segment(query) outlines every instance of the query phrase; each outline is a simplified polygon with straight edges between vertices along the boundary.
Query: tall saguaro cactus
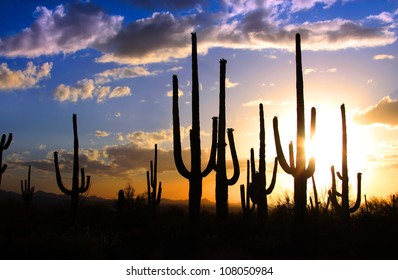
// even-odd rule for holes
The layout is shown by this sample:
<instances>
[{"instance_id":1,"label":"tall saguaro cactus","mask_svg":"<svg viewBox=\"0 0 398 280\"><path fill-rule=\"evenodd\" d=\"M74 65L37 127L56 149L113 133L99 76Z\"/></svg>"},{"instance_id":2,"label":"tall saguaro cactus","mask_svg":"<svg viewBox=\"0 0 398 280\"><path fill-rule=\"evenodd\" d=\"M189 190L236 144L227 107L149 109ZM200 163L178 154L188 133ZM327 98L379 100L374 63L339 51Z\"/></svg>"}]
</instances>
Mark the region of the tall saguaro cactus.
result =
<instances>
[{"instance_id":1,"label":"tall saguaro cactus","mask_svg":"<svg viewBox=\"0 0 398 280\"><path fill-rule=\"evenodd\" d=\"M255 171L256 167L255 166L254 151L255 150L251 149L251 159L253 194L253 199L257 206L258 217L261 219L268 217L268 207L267 196L271 194L274 189L276 181L276 177L278 164L278 160L277 156L274 160L274 165L273 174L270 185L266 189L266 168L265 145L265 126L264 117L263 104L259 104L260 131L259 134L260 141L259 156L259 168L258 172Z\"/></svg>"},{"instance_id":2,"label":"tall saguaro cactus","mask_svg":"<svg viewBox=\"0 0 398 280\"><path fill-rule=\"evenodd\" d=\"M338 193L336 187L335 171L334 166L331 166L332 180L332 188L329 192L329 196L331 200L332 204L336 211L336 212L343 220L348 221L349 219L350 213L353 213L359 209L361 200L361 173L357 173L357 198L354 206L350 207L349 202L349 182L347 162L347 132L346 123L345 106L343 103L340 108L341 109L342 123L342 172L337 172L337 176L342 182L342 189L341 194ZM338 203L337 196L341 196L341 205Z\"/></svg>"},{"instance_id":3,"label":"tall saguaro cactus","mask_svg":"<svg viewBox=\"0 0 398 280\"><path fill-rule=\"evenodd\" d=\"M157 144L155 144L155 154L154 161L150 160L150 171L147 171L147 183L148 203L148 207L155 208L160 204L162 189L162 184L163 183L159 182L159 186L157 186Z\"/></svg>"},{"instance_id":4,"label":"tall saguaro cactus","mask_svg":"<svg viewBox=\"0 0 398 280\"><path fill-rule=\"evenodd\" d=\"M298 220L302 219L306 216L307 194L307 179L313 175L315 170L315 158L311 157L307 167L306 162L306 155L305 142L306 138L305 123L304 98L302 65L300 34L296 34L296 88L297 110L297 125L296 148L296 162L294 162L294 157L293 144L290 142L289 149L290 166L287 162L282 149L280 139L278 127L278 120L275 116L273 120L274 135L278 160L283 170L294 177L294 203L295 215ZM316 112L315 108L311 108L311 139L315 132L316 116Z\"/></svg>"},{"instance_id":5,"label":"tall saguaro cactus","mask_svg":"<svg viewBox=\"0 0 398 280\"><path fill-rule=\"evenodd\" d=\"M226 157L226 106L225 102L226 94L225 86L226 76L226 65L227 61L224 59L220 59L220 85L219 108L218 133L217 150L217 161L215 166L216 176L216 187L215 191L216 195L216 213L219 220L225 219L228 215L228 186L234 185L239 178L240 174L239 164L234 141L233 133L233 129L229 128L227 131L234 170L231 178L227 178Z\"/></svg>"},{"instance_id":6,"label":"tall saguaro cactus","mask_svg":"<svg viewBox=\"0 0 398 280\"><path fill-rule=\"evenodd\" d=\"M2 159L3 151L7 149L10 145L13 137L12 134L13 133L9 133L8 139L5 134L2 134L2 136L0 142L0 186L1 184L2 174L4 173L7 167L7 164L2 165Z\"/></svg>"},{"instance_id":7,"label":"tall saguaro cactus","mask_svg":"<svg viewBox=\"0 0 398 280\"><path fill-rule=\"evenodd\" d=\"M190 131L191 170L189 171L185 165L182 158L182 154L180 130L179 110L178 103L178 80L176 75L173 75L173 103L172 107L173 119L173 134L174 158L177 170L183 177L189 180L189 215L192 222L199 218L202 193L202 180L214 169L216 154L217 128L217 117L213 117L212 128L212 140L210 157L206 168L202 172L201 163L200 125L199 106L199 82L198 75L197 52L196 34L192 32L192 117L192 128Z\"/></svg>"},{"instance_id":8,"label":"tall saguaro cactus","mask_svg":"<svg viewBox=\"0 0 398 280\"><path fill-rule=\"evenodd\" d=\"M21 181L21 191L23 200L28 204L31 200L32 199L35 187L31 187L30 183L31 167L29 164L28 171L28 179L22 180Z\"/></svg>"},{"instance_id":9,"label":"tall saguaro cactus","mask_svg":"<svg viewBox=\"0 0 398 280\"><path fill-rule=\"evenodd\" d=\"M88 176L86 181L84 168L80 168L81 176L81 184L79 187L79 155L78 151L79 147L78 139L77 126L77 119L76 114L73 114L73 123L74 145L73 170L72 181L72 189L67 189L63 184L59 167L58 158L58 153L56 150L54 153L54 160L57 184L60 190L66 195L71 196L71 219L73 224L75 224L77 216L77 211L79 198L80 194L82 194L88 191L90 184L90 176Z\"/></svg>"}]
</instances>

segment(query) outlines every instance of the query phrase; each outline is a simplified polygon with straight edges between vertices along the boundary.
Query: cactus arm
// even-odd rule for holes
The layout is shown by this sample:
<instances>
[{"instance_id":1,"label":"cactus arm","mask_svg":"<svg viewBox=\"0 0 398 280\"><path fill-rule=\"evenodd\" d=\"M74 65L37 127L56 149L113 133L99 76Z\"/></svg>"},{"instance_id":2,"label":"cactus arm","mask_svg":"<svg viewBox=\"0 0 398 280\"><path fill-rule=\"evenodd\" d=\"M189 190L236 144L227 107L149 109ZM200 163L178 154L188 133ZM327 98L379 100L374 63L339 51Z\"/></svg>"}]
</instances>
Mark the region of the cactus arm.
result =
<instances>
[{"instance_id":1,"label":"cactus arm","mask_svg":"<svg viewBox=\"0 0 398 280\"><path fill-rule=\"evenodd\" d=\"M294 154L294 150L293 143L294 142L290 141L289 146L289 160L291 169L294 170L295 168Z\"/></svg>"},{"instance_id":2,"label":"cactus arm","mask_svg":"<svg viewBox=\"0 0 398 280\"><path fill-rule=\"evenodd\" d=\"M233 130L234 129L231 128L227 129L228 139L230 145L230 149L233 163L234 170L233 175L230 179L227 179L227 184L229 185L233 185L238 181L240 174L240 172L239 163L236 151L235 142L234 144Z\"/></svg>"},{"instance_id":3,"label":"cactus arm","mask_svg":"<svg viewBox=\"0 0 398 280\"><path fill-rule=\"evenodd\" d=\"M317 108L313 107L311 109L311 126L310 139L312 140L314 136L316 128L316 109Z\"/></svg>"},{"instance_id":4,"label":"cactus arm","mask_svg":"<svg viewBox=\"0 0 398 280\"><path fill-rule=\"evenodd\" d=\"M58 153L56 150L54 153L54 162L55 166L56 178L57 184L59 188L61 191L62 192L67 195L72 195L72 191L64 187L64 185L63 185L60 171L59 166L58 157Z\"/></svg>"},{"instance_id":5,"label":"cactus arm","mask_svg":"<svg viewBox=\"0 0 398 280\"><path fill-rule=\"evenodd\" d=\"M305 172L305 176L308 178L312 177L315 171L316 162L315 157L311 157L309 160L309 163L307 168ZM311 109L311 126L310 139L312 140L315 133L316 123L316 110L313 106Z\"/></svg>"},{"instance_id":6,"label":"cactus arm","mask_svg":"<svg viewBox=\"0 0 398 280\"><path fill-rule=\"evenodd\" d=\"M156 205L159 205L160 203L162 191L162 186L161 188L162 183L160 181L159 183L157 197L156 201Z\"/></svg>"},{"instance_id":7,"label":"cactus arm","mask_svg":"<svg viewBox=\"0 0 398 280\"><path fill-rule=\"evenodd\" d=\"M242 183L240 186L240 191L241 205L242 209L245 213L246 210L246 206L245 193L244 185Z\"/></svg>"},{"instance_id":8,"label":"cactus arm","mask_svg":"<svg viewBox=\"0 0 398 280\"><path fill-rule=\"evenodd\" d=\"M273 173L270 185L266 191L266 195L267 195L271 194L276 184L277 171L278 167L278 158L276 157L275 156L274 163Z\"/></svg>"},{"instance_id":9,"label":"cactus arm","mask_svg":"<svg viewBox=\"0 0 398 280\"><path fill-rule=\"evenodd\" d=\"M176 75L173 75L173 135L174 135L173 139L173 143L174 147L173 150L176 167L178 171L184 178L189 179L191 175L191 174L185 166L182 157L181 139L180 132L179 108L178 105L178 79Z\"/></svg>"},{"instance_id":10,"label":"cactus arm","mask_svg":"<svg viewBox=\"0 0 398 280\"><path fill-rule=\"evenodd\" d=\"M7 135L3 134L0 142L0 149L4 150L8 149L8 148L10 145L13 137L12 133L9 133L9 135L7 141L6 140L6 136Z\"/></svg>"},{"instance_id":11,"label":"cactus arm","mask_svg":"<svg viewBox=\"0 0 398 280\"><path fill-rule=\"evenodd\" d=\"M85 176L85 173L84 168L81 168L81 187L79 189L79 193L85 193L88 189L90 185L90 183L91 177L89 176ZM86 182L85 179L85 178L87 178Z\"/></svg>"},{"instance_id":12,"label":"cactus arm","mask_svg":"<svg viewBox=\"0 0 398 280\"><path fill-rule=\"evenodd\" d=\"M151 198L151 191L150 180L150 176L149 171L146 172L147 182L147 188L148 202L148 206L150 206Z\"/></svg>"},{"instance_id":13,"label":"cactus arm","mask_svg":"<svg viewBox=\"0 0 398 280\"><path fill-rule=\"evenodd\" d=\"M157 188L156 190L157 182L157 153L158 155L157 148L157 144L155 144L155 156L153 165L153 183L152 181L154 196L154 200L157 196ZM152 166L152 160L151 162L151 168Z\"/></svg>"},{"instance_id":14,"label":"cactus arm","mask_svg":"<svg viewBox=\"0 0 398 280\"><path fill-rule=\"evenodd\" d=\"M205 177L213 170L216 164L216 160L217 142L217 123L218 119L217 117L213 117L212 120L212 139L210 155L208 163L206 167L202 172L202 176Z\"/></svg>"},{"instance_id":15,"label":"cactus arm","mask_svg":"<svg viewBox=\"0 0 398 280\"><path fill-rule=\"evenodd\" d=\"M331 166L332 184L332 188L328 192L330 200L333 206L338 212L342 210L342 208L338 202L336 196L337 196L336 183L334 166Z\"/></svg>"},{"instance_id":16,"label":"cactus arm","mask_svg":"<svg viewBox=\"0 0 398 280\"><path fill-rule=\"evenodd\" d=\"M3 173L4 173L7 168L7 164L5 164L1 167L0 172Z\"/></svg>"},{"instance_id":17,"label":"cactus arm","mask_svg":"<svg viewBox=\"0 0 398 280\"><path fill-rule=\"evenodd\" d=\"M309 159L309 163L307 169L305 170L305 174L306 178L310 178L312 175L313 177L313 175L315 171L315 167L316 163L315 164L315 159L316 158L312 157Z\"/></svg>"},{"instance_id":18,"label":"cactus arm","mask_svg":"<svg viewBox=\"0 0 398 280\"><path fill-rule=\"evenodd\" d=\"M359 209L361 201L361 183L362 173L357 173L357 196L355 205L349 209L350 213L353 213Z\"/></svg>"},{"instance_id":19,"label":"cactus arm","mask_svg":"<svg viewBox=\"0 0 398 280\"><path fill-rule=\"evenodd\" d=\"M279 133L278 125L278 121L277 117L275 117L273 118L273 122L274 136L276 149L277 153L278 161L284 171L289 174L293 174L294 170L294 168L289 166L287 162L282 149L281 144Z\"/></svg>"},{"instance_id":20,"label":"cactus arm","mask_svg":"<svg viewBox=\"0 0 398 280\"><path fill-rule=\"evenodd\" d=\"M247 160L247 171L246 182L247 186L246 187L247 191L246 200L246 205L250 205L250 194L249 196L250 190L250 162L251 161ZM254 207L254 203L252 206L253 206L252 208Z\"/></svg>"}]
</instances>

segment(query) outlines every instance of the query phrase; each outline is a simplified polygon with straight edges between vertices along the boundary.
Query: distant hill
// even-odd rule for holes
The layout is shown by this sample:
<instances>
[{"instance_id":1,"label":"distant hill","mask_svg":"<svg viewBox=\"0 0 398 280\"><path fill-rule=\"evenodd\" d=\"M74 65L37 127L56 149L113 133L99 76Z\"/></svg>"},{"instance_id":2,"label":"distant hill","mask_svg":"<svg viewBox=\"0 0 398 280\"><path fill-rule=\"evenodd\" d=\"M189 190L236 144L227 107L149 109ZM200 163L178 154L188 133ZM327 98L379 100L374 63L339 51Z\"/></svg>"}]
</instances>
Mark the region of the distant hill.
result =
<instances>
[{"instance_id":1,"label":"distant hill","mask_svg":"<svg viewBox=\"0 0 398 280\"><path fill-rule=\"evenodd\" d=\"M32 203L34 205L58 205L68 203L70 198L66 195L60 194L49 193L41 191L36 191L33 196ZM101 204L113 207L116 199L107 199L96 196L86 196L82 195L81 198L81 203L88 204ZM0 203L8 201L19 201L23 202L21 194L16 192L0 190ZM164 198L162 198L160 206L169 206L173 205L183 207L188 207L188 199L182 200L175 200ZM202 208L207 211L211 212L215 212L215 203L205 198L202 201ZM236 211L240 211L240 205L231 203L229 206L230 210L234 212Z\"/></svg>"}]
</instances>

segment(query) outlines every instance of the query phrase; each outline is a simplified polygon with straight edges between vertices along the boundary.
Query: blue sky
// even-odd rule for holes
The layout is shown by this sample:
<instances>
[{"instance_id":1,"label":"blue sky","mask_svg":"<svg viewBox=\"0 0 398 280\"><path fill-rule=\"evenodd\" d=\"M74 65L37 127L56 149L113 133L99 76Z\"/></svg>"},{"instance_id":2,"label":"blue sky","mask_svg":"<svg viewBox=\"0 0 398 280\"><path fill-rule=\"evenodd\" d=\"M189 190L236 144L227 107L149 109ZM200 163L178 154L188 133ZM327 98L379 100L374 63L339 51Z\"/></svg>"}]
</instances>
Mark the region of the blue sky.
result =
<instances>
[{"instance_id":1,"label":"blue sky","mask_svg":"<svg viewBox=\"0 0 398 280\"><path fill-rule=\"evenodd\" d=\"M318 111L316 155L318 163L316 177L323 188L330 186L329 165L340 166L340 104L345 102L349 118L351 175L355 184L355 172L363 172L364 193L372 195L387 195L397 191L393 177L397 167L395 160L398 155L398 86L396 81L398 49L397 44L398 1L330 0L281 0L253 1L249 0L191 1L174 0L162 1L126 0L104 1L8 1L2 1L0 12L0 133L13 133L14 139L9 149L3 152L3 162L9 165L3 177L2 189L18 191L20 180L26 177L27 165L32 165L32 181L36 189L59 193L55 180L52 153L59 150L65 184L70 187L72 142L72 114L77 113L82 166L93 179L91 194L115 199L118 190L131 183L139 193L146 189L145 173L153 156L153 145L159 144L159 177L163 182L165 196L171 198L187 198L188 184L175 171L172 155L171 76L177 73L181 87L181 114L185 148L188 143L186 137L190 124L190 32L197 32L199 53L199 77L201 85L201 119L203 158L207 155L210 145L211 117L217 115L219 62L221 58L227 59L227 127L235 128L235 139L242 168L240 181L231 192L231 200L238 200L238 185L245 182L245 162L251 147L258 151L258 105L261 101L265 106L267 133L267 160L272 164L275 153L271 120L274 115L280 117L281 137L287 149L288 142L295 139L295 99L294 36L298 31L302 36L306 107L308 113L313 105ZM204 196L214 201L214 173L204 182ZM291 189L292 179L281 171L277 183L280 192Z\"/></svg>"}]
</instances>

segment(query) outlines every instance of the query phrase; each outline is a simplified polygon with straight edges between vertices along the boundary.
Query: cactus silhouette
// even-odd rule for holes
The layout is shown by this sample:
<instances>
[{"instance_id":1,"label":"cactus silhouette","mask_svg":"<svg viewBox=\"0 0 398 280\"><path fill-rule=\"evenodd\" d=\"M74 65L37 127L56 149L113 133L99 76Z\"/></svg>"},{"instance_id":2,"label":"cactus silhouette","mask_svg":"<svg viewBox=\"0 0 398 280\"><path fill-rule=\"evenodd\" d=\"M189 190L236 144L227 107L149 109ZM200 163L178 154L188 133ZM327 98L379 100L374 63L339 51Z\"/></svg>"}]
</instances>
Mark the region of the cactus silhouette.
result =
<instances>
[{"instance_id":1,"label":"cactus silhouette","mask_svg":"<svg viewBox=\"0 0 398 280\"><path fill-rule=\"evenodd\" d=\"M336 211L336 214L340 216L343 220L348 221L351 213L353 213L359 209L361 200L361 173L357 173L357 198L354 206L350 207L349 202L349 182L347 162L347 130L346 125L345 106L343 103L340 108L341 109L342 123L342 172L337 172L337 176L342 182L341 193L338 193L336 187L335 171L334 166L331 166L332 180L332 189L328 191L332 204ZM341 205L338 203L337 196L341 196Z\"/></svg>"},{"instance_id":2,"label":"cactus silhouette","mask_svg":"<svg viewBox=\"0 0 398 280\"><path fill-rule=\"evenodd\" d=\"M7 149L10 145L13 137L12 134L13 133L9 133L8 139L6 139L6 135L4 134L3 133L0 142L0 184L1 186L2 175L5 171L7 167L7 164L2 165L2 159L3 151Z\"/></svg>"},{"instance_id":3,"label":"cactus silhouette","mask_svg":"<svg viewBox=\"0 0 398 280\"><path fill-rule=\"evenodd\" d=\"M82 194L88 191L90 184L90 176L88 176L86 181L84 168L80 168L81 176L81 184L79 187L79 156L78 152L79 146L78 140L77 123L77 119L76 114L73 114L73 123L74 145L73 170L72 181L72 187L70 190L65 187L62 181L58 160L58 153L56 150L54 153L54 163L55 167L56 177L57 184L60 190L66 195L71 196L71 218L72 224L76 224L77 215L77 211L79 199L80 194Z\"/></svg>"},{"instance_id":4,"label":"cactus silhouette","mask_svg":"<svg viewBox=\"0 0 398 280\"><path fill-rule=\"evenodd\" d=\"M306 156L305 141L306 137L305 126L304 101L303 78L302 70L301 49L300 34L296 34L296 87L297 109L297 122L296 155L296 162L294 162L294 154L292 141L289 145L290 166L287 162L282 149L281 144L278 127L278 120L275 116L273 120L274 135L278 160L283 170L294 177L294 207L295 215L298 220L304 219L306 215L307 195L307 179L313 175L315 170L315 158L310 158L307 168L306 163ZM315 108L311 108L311 139L315 132L316 116L316 112Z\"/></svg>"},{"instance_id":5,"label":"cactus silhouette","mask_svg":"<svg viewBox=\"0 0 398 280\"><path fill-rule=\"evenodd\" d=\"M157 189L157 144L155 144L155 156L154 161L150 160L150 171L147 171L147 185L148 203L148 207L155 208L160 204L162 189L162 184L163 183L159 182L159 186Z\"/></svg>"},{"instance_id":6,"label":"cactus silhouette","mask_svg":"<svg viewBox=\"0 0 398 280\"><path fill-rule=\"evenodd\" d=\"M190 132L191 170L189 172L182 159L182 154L180 130L179 110L178 103L178 80L176 75L173 75L173 103L172 107L173 119L173 134L174 158L177 170L183 177L189 180L189 215L191 222L199 219L202 193L202 181L215 167L216 150L217 132L217 117L213 117L212 128L212 140L210 156L207 166L202 172L201 167L201 155L200 132L199 99L199 87L198 70L197 57L196 34L192 32L192 117L192 128Z\"/></svg>"},{"instance_id":7,"label":"cactus silhouette","mask_svg":"<svg viewBox=\"0 0 398 280\"><path fill-rule=\"evenodd\" d=\"M31 200L32 199L35 187L31 187L30 183L31 167L29 164L28 171L28 179L22 180L21 181L21 191L23 200L28 204Z\"/></svg>"},{"instance_id":8,"label":"cactus silhouette","mask_svg":"<svg viewBox=\"0 0 398 280\"><path fill-rule=\"evenodd\" d=\"M309 197L310 199L310 203L311 209L317 216L319 213L319 207L320 203L318 199L318 195L315 180L314 176L315 175L311 176L313 189L314 201L313 201L311 196Z\"/></svg>"},{"instance_id":9,"label":"cactus silhouette","mask_svg":"<svg viewBox=\"0 0 398 280\"><path fill-rule=\"evenodd\" d=\"M240 189L241 205L244 216L248 216L254 211L255 207L255 203L251 202L252 190L252 186L250 180L250 160L247 160L247 168L246 187L246 191L245 189L245 185L243 184L240 185Z\"/></svg>"},{"instance_id":10,"label":"cactus silhouette","mask_svg":"<svg viewBox=\"0 0 398 280\"><path fill-rule=\"evenodd\" d=\"M214 170L216 171L216 214L218 219L221 220L225 219L228 215L228 186L234 185L239 178L240 174L239 164L233 137L233 129L229 128L227 131L230 148L234 169L232 177L227 179L226 156L226 109L225 101L226 95L225 85L226 75L226 65L227 61L224 59L220 59L220 85L219 108L218 130L217 153L217 158Z\"/></svg>"},{"instance_id":11,"label":"cactus silhouette","mask_svg":"<svg viewBox=\"0 0 398 280\"><path fill-rule=\"evenodd\" d=\"M260 141L259 154L259 168L258 172L256 171L254 155L254 149L251 149L251 158L252 180L252 186L253 190L252 199L257 206L258 217L261 219L268 217L268 207L267 196L271 194L274 189L276 181L277 172L278 164L278 160L277 156L274 160L274 166L272 180L267 190L266 185L266 168L265 145L265 126L264 117L263 104L259 104L259 110L260 128L259 137Z\"/></svg>"}]
</instances>

